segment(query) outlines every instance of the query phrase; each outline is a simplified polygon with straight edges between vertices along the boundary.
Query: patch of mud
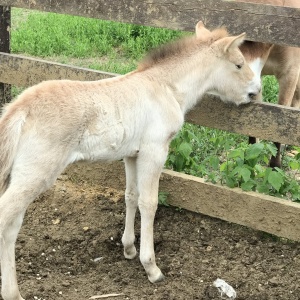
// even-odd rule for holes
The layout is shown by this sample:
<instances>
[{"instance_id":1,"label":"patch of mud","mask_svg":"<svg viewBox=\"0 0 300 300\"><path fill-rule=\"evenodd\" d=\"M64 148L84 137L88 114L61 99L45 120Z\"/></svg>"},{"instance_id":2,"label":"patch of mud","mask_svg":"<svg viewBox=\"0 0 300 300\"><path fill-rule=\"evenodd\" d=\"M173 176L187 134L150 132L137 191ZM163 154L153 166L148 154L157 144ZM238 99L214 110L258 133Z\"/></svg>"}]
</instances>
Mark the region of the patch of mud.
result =
<instances>
[{"instance_id":1,"label":"patch of mud","mask_svg":"<svg viewBox=\"0 0 300 300\"><path fill-rule=\"evenodd\" d=\"M202 215L174 208L160 206L157 211L155 227L155 248L158 265L166 276L166 280L158 284L150 284L137 257L131 261L124 259L121 241L125 215L124 192L90 184L73 178L65 174L60 177L55 186L32 204L28 210L16 245L17 270L21 293L26 300L37 299L55 300L60 299L88 299L94 295L122 293L123 295L111 299L151 299L182 300L197 299L202 300L221 299L220 295L212 285L217 278L223 279L235 289L239 300L300 300L300 244L275 238L269 235ZM139 215L137 215L136 244L139 245Z\"/></svg>"}]
</instances>

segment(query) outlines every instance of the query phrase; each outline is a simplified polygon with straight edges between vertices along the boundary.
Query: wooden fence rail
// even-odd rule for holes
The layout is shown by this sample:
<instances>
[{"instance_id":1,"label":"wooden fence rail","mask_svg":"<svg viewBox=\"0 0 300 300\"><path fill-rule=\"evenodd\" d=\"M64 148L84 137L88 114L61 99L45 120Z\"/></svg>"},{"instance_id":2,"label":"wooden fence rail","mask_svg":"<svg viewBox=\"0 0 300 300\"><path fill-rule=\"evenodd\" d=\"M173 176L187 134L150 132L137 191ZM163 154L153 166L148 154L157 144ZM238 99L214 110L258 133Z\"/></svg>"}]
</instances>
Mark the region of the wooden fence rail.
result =
<instances>
[{"instance_id":1,"label":"wooden fence rail","mask_svg":"<svg viewBox=\"0 0 300 300\"><path fill-rule=\"evenodd\" d=\"M196 23L201 19L209 27L217 27L225 25L232 34L247 32L248 38L252 40L269 42L294 46L299 46L300 10L287 7L275 7L267 5L262 5L246 3L241 3L234 1L210 0L179 0L175 1L163 0L144 1L138 0L116 0L112 1L102 0L70 0L66 1L58 0L1 0L0 5L17 7L31 9L96 18L115 21L133 23L143 25L162 27L189 31L193 31Z\"/></svg>"},{"instance_id":2,"label":"wooden fence rail","mask_svg":"<svg viewBox=\"0 0 300 300\"><path fill-rule=\"evenodd\" d=\"M172 2L164 0L143 1L137 0L118 0L114 1L100 0L71 0L67 1L57 0L0 0L0 52L0 81L2 85L30 86L44 80L57 79L96 80L118 75L110 73L81 68L10 54L5 43L9 27L9 7L16 7L83 16L123 22L185 30L194 30L194 26L198 20L203 20L206 25L211 28L226 25L231 33L236 34L245 31L249 39L293 46L300 46L299 30L300 26L300 9L244 3L226 0L180 0ZM206 183L201 179L170 171L165 171L162 176L161 183L162 189L169 192L171 204L244 225L296 240L300 240L300 208L298 204L255 193L244 193L237 189L230 189ZM186 116L188 122L230 131L242 134L256 136L260 138L300 146L300 111L292 108L288 108L270 104L258 103L237 107L223 104L218 99L210 98L204 100ZM111 174L98 179L105 180L109 184L114 184L109 178L120 177L119 188L124 186L124 178L120 170L123 166L119 162L109 166L114 170L110 170L107 166L95 166L101 170L100 174ZM79 172L76 166L71 168L72 172Z\"/></svg>"}]
</instances>

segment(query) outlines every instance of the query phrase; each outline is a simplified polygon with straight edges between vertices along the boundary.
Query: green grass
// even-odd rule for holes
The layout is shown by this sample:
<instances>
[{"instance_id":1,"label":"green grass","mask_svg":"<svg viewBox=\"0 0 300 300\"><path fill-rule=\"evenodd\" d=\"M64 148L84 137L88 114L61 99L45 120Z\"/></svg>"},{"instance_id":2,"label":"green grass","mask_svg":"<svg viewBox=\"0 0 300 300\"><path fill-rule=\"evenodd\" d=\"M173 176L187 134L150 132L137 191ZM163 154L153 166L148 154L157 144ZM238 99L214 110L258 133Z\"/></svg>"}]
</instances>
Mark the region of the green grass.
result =
<instances>
[{"instance_id":1,"label":"green grass","mask_svg":"<svg viewBox=\"0 0 300 300\"><path fill-rule=\"evenodd\" d=\"M278 95L278 89L279 91L278 83L275 77L273 76L264 76L263 81L263 97L264 101L271 103L277 103Z\"/></svg>"},{"instance_id":2,"label":"green grass","mask_svg":"<svg viewBox=\"0 0 300 300\"><path fill-rule=\"evenodd\" d=\"M89 58L94 58L94 63L90 66L93 68L103 68L107 71L116 71L120 73L124 73L135 68L137 60L141 59L145 52L165 42L176 38L184 34L182 32L143 26L140 26L80 17L39 12L29 13L24 14L25 22L22 21L22 10L18 9L14 9L12 14L16 29L13 28L11 39L11 49L13 53L19 53L41 57L53 57L78 58L82 59ZM119 60L126 61L126 65L123 64L124 70L115 65L111 67L110 64Z\"/></svg>"},{"instance_id":3,"label":"green grass","mask_svg":"<svg viewBox=\"0 0 300 300\"><path fill-rule=\"evenodd\" d=\"M138 61L148 50L168 41L187 34L182 32L92 19L48 13L36 12L18 9L12 9L12 21L11 48L13 53L20 53L32 56L45 58L59 62L116 73L124 74L134 69ZM292 157L285 154L283 162L283 170L274 171L268 168L268 160L274 149L271 143L267 142L252 146L247 145L248 137L213 129L193 125L187 123L171 143L169 156L165 166L178 171L203 177L207 180L216 183L221 183L231 187L240 187L246 190L253 190L298 201L300 200L300 190L297 178L299 169L299 154ZM263 97L266 102L277 103L278 85L274 76L266 76L263 81ZM295 153L299 153L300 148L293 147ZM21 90L15 89L16 95Z\"/></svg>"}]
</instances>

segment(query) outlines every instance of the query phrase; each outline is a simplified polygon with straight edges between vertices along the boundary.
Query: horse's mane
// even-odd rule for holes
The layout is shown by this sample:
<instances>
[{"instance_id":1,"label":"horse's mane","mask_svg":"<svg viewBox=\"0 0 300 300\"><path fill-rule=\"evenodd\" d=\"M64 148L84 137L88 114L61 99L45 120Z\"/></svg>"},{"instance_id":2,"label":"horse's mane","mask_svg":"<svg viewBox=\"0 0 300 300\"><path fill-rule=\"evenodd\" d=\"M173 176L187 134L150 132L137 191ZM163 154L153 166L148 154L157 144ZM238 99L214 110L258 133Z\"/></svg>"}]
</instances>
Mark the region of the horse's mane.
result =
<instances>
[{"instance_id":1,"label":"horse's mane","mask_svg":"<svg viewBox=\"0 0 300 300\"><path fill-rule=\"evenodd\" d=\"M197 48L202 45L206 44L211 44L216 41L224 37L228 36L228 31L224 28L220 28L211 32L208 37L204 38L197 38L195 35L181 38L172 42L168 43L150 51L145 57L138 65L138 72L149 68L170 58L172 58L183 53L187 53L189 49Z\"/></svg>"},{"instance_id":2,"label":"horse's mane","mask_svg":"<svg viewBox=\"0 0 300 300\"><path fill-rule=\"evenodd\" d=\"M250 59L254 59L259 57L263 55L270 49L271 45L272 44L266 43L257 42L249 41L244 41L240 48L245 57L247 57Z\"/></svg>"}]
</instances>

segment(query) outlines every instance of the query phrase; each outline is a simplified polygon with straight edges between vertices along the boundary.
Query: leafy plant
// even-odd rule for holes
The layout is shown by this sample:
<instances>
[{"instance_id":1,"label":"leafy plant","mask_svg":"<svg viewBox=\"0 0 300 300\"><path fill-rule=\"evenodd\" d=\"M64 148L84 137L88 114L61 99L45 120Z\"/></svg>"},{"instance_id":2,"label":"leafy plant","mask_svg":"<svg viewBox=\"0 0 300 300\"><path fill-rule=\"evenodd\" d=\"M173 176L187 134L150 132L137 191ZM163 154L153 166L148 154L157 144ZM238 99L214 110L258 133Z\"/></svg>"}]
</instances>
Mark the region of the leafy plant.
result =
<instances>
[{"instance_id":1,"label":"leafy plant","mask_svg":"<svg viewBox=\"0 0 300 300\"><path fill-rule=\"evenodd\" d=\"M224 132L205 128L189 124L185 124L183 128L177 136L171 143L170 148L170 153L166 163L166 167L182 172L202 177L213 183L220 183L232 188L239 187L245 191L255 191L279 197L289 198L295 201L300 201L300 187L296 178L279 168L273 169L267 166L271 155L276 155L277 150L273 143L262 142L257 144L249 145L245 137L238 136ZM288 168L295 171L300 169L299 154L294 157L285 159L285 164L288 164ZM295 148L295 151L300 150Z\"/></svg>"},{"instance_id":2,"label":"leafy plant","mask_svg":"<svg viewBox=\"0 0 300 300\"><path fill-rule=\"evenodd\" d=\"M167 201L167 199L169 194L168 192L164 192L160 191L158 195L158 204L164 206L168 207L170 206Z\"/></svg>"}]
</instances>

